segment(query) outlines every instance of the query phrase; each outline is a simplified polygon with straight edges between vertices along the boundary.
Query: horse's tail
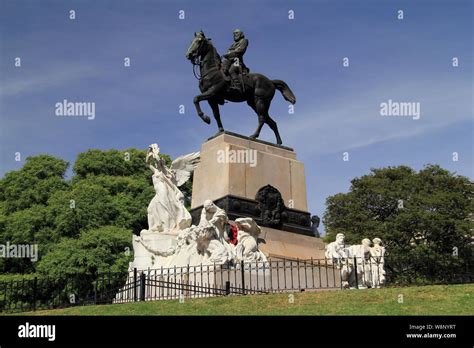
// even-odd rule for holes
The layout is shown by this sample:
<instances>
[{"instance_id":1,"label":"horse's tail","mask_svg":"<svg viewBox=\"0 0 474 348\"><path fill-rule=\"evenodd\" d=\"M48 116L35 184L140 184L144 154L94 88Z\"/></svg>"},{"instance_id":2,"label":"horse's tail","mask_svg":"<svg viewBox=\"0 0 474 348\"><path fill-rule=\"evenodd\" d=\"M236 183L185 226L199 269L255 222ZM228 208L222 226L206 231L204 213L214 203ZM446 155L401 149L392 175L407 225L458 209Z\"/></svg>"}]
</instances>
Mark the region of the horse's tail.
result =
<instances>
[{"instance_id":1,"label":"horse's tail","mask_svg":"<svg viewBox=\"0 0 474 348\"><path fill-rule=\"evenodd\" d=\"M285 100L291 103L291 104L295 104L296 100L295 96L289 87L284 81L280 80L272 80L272 82L276 88L277 89L281 92Z\"/></svg>"}]
</instances>

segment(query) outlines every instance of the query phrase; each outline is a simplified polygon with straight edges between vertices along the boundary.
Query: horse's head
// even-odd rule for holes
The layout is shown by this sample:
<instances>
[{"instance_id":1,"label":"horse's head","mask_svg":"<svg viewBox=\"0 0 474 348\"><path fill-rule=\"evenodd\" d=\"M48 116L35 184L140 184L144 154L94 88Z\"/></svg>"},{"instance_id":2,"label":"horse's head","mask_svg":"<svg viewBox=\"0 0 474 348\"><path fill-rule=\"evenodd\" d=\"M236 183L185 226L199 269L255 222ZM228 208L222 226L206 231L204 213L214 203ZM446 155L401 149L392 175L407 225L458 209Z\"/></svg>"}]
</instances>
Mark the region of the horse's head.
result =
<instances>
[{"instance_id":1,"label":"horse's head","mask_svg":"<svg viewBox=\"0 0 474 348\"><path fill-rule=\"evenodd\" d=\"M194 34L194 38L186 53L186 58L193 62L198 58L205 54L208 43L207 39L205 36L203 31L202 30Z\"/></svg>"}]
</instances>

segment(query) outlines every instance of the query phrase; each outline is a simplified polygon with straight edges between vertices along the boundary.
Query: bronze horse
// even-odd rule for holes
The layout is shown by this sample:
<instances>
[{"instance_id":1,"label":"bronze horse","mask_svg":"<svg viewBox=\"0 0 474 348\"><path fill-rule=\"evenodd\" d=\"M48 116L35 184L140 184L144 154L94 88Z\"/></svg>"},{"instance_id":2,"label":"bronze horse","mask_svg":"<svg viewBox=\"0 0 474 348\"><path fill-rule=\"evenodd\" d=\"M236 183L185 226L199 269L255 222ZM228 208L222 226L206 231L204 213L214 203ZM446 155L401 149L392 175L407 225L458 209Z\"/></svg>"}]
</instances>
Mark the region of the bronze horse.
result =
<instances>
[{"instance_id":1,"label":"bronze horse","mask_svg":"<svg viewBox=\"0 0 474 348\"><path fill-rule=\"evenodd\" d=\"M293 104L297 101L291 90L285 82L281 80L271 80L259 73L251 73L243 75L242 79L244 87L240 89L230 88L231 82L225 77L224 73L221 69L221 58L212 44L210 39L205 37L204 33L201 31L196 33L194 38L186 54L186 58L190 60L194 65L199 65L200 70L199 87L202 94L198 95L194 98L194 103L198 114L201 119L208 124L210 124L210 118L202 112L199 102L207 100L211 108L219 130L217 134L224 131L220 116L219 105L223 105L226 100L234 102L246 102L255 112L258 116L258 126L251 138L258 138L265 122L274 131L278 145L282 145L282 141L278 131L277 123L271 118L268 112L276 89L281 92L285 100Z\"/></svg>"}]
</instances>

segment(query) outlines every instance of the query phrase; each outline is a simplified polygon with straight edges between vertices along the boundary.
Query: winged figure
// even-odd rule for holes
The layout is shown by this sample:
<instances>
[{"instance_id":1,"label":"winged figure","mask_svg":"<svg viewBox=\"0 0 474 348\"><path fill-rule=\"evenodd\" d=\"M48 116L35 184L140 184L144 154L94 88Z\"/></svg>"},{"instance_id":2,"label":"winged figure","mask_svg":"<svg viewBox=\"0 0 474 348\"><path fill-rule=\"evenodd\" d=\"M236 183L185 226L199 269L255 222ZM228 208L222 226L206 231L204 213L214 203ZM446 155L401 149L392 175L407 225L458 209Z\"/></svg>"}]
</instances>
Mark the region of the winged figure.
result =
<instances>
[{"instance_id":1,"label":"winged figure","mask_svg":"<svg viewBox=\"0 0 474 348\"><path fill-rule=\"evenodd\" d=\"M162 171L178 188L190 179L191 174L197 166L200 161L200 152L194 152L180 156L173 160L170 168L167 167L165 162L159 155L160 149L156 143L150 145L146 157L146 161L153 171L158 170Z\"/></svg>"},{"instance_id":2,"label":"winged figure","mask_svg":"<svg viewBox=\"0 0 474 348\"><path fill-rule=\"evenodd\" d=\"M200 161L200 152L194 152L186 155L180 156L173 161L171 165L171 169L176 186L180 187L189 180L191 174L195 169Z\"/></svg>"},{"instance_id":3,"label":"winged figure","mask_svg":"<svg viewBox=\"0 0 474 348\"><path fill-rule=\"evenodd\" d=\"M163 158L159 157L160 150L157 144L150 144L146 157L146 161L153 173L152 178L154 188L156 193L149 205L147 210L148 214L148 223L150 231L159 232L175 233L191 225L191 217L184 205L184 196L178 187L182 185L187 181L198 164L200 159L200 153L196 152L181 156L177 158L172 162L171 167L167 166Z\"/></svg>"}]
</instances>

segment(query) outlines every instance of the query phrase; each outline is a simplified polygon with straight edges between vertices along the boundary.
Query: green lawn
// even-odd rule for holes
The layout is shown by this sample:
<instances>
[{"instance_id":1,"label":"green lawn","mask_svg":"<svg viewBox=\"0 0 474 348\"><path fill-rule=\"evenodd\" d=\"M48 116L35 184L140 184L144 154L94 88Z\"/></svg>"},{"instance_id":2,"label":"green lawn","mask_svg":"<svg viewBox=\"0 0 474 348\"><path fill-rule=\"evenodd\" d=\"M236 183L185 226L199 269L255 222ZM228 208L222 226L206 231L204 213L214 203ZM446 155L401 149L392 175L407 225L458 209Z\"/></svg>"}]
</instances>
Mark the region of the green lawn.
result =
<instances>
[{"instance_id":1,"label":"green lawn","mask_svg":"<svg viewBox=\"0 0 474 348\"><path fill-rule=\"evenodd\" d=\"M76 307L63 309L22 313L29 315L474 315L474 283L465 285L444 285L358 290L343 290L293 293L294 302L290 304L290 293L281 294L237 296L197 299L187 299L181 304L178 300L164 301L142 302L123 304Z\"/></svg>"}]
</instances>

